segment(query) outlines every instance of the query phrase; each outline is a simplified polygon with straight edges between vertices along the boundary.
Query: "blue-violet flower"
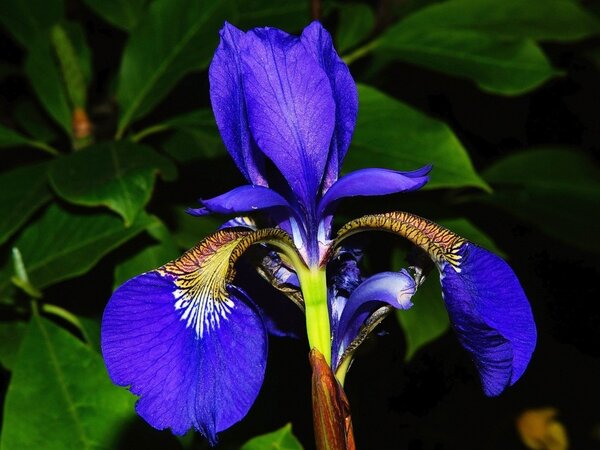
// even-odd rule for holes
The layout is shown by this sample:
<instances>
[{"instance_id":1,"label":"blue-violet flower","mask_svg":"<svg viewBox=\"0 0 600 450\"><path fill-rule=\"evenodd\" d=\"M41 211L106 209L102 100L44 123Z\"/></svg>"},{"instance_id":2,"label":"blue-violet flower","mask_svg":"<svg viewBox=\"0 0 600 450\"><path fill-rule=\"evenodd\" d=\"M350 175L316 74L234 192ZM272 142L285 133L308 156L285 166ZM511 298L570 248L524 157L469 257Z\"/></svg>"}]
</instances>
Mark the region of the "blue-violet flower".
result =
<instances>
[{"instance_id":1,"label":"blue-violet flower","mask_svg":"<svg viewBox=\"0 0 600 450\"><path fill-rule=\"evenodd\" d=\"M338 177L354 129L358 108L357 89L348 69L333 48L331 36L315 21L298 37L273 28L256 28L245 33L226 23L209 71L211 101L219 131L231 156L248 183L202 203L200 208L188 211L193 215L224 214L236 216L178 259L128 281L115 291L105 310L102 326L102 351L111 379L140 397L135 409L151 426L181 435L193 427L215 444L218 434L243 418L255 400L263 383L267 354L267 321L259 298L256 304L236 282L235 267L239 257L252 245L262 253L256 268L271 284L292 299L305 313L309 345L320 351L342 381L355 348L391 308L407 309L422 279L419 268L377 274L363 279L359 267L360 251L345 244L346 237L367 230L384 230L402 236L427 253L439 271L444 300L455 332L478 368L486 395L496 395L521 378L536 344L536 331L529 303L512 269L498 257L434 223L407 212L395 212L367 216L351 221L332 236L332 216L339 201L347 197L385 195L416 190L427 182L430 165L408 173L371 167Z\"/></svg>"}]
</instances>

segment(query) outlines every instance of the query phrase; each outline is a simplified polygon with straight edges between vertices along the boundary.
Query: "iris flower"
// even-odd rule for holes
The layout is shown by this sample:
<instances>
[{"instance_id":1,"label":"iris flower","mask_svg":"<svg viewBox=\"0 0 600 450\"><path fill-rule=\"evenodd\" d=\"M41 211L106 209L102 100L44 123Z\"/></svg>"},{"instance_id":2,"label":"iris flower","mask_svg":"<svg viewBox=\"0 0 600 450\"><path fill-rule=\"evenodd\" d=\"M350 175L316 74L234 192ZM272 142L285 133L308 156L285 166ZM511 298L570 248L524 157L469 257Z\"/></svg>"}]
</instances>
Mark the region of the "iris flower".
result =
<instances>
[{"instance_id":1,"label":"iris flower","mask_svg":"<svg viewBox=\"0 0 600 450\"><path fill-rule=\"evenodd\" d=\"M385 195L417 190L427 182L430 165L408 173L372 167L338 177L352 137L358 109L357 89L348 69L334 49L330 35L317 21L305 28L299 37L274 28L257 28L244 33L226 22L209 71L211 103L224 144L248 183L202 203L200 208L188 211L195 215L224 214L236 217L174 261L129 280L114 292L105 310L102 327L102 351L111 379L140 397L135 410L153 427L183 434L193 427L215 444L218 434L243 418L255 400L263 382L267 356L268 321L259 298L251 299L236 279L236 262L252 245L261 255L256 264L259 273L304 310L309 346L318 349L341 381L357 346L391 308L406 309L423 278L419 267L364 277L359 268L360 251L347 245L346 237L368 230L383 230L405 238L428 255L439 271L444 301L458 339L475 361L486 395L497 395L522 376L535 346L536 331L529 303L513 271L501 258L432 222L407 212L392 212L367 216L351 221L333 235L332 218L339 201L348 197Z\"/></svg>"}]
</instances>

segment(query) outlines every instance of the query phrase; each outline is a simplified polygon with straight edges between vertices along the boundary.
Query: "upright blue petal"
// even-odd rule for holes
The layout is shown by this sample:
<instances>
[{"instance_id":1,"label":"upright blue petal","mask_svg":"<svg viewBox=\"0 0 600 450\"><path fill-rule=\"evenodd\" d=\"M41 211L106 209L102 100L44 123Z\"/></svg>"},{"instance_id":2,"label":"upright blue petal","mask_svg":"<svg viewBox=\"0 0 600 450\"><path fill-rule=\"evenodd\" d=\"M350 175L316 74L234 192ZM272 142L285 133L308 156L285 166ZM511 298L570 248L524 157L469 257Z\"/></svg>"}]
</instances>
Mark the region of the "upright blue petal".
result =
<instances>
[{"instance_id":1,"label":"upright blue petal","mask_svg":"<svg viewBox=\"0 0 600 450\"><path fill-rule=\"evenodd\" d=\"M297 38L277 29L269 28L261 28L247 32L239 44L243 71L243 78L250 128L259 147L275 164L306 211L314 211L314 206L324 171L335 122L335 105L329 80L323 70Z\"/></svg>"},{"instance_id":2,"label":"upright blue petal","mask_svg":"<svg viewBox=\"0 0 600 450\"><path fill-rule=\"evenodd\" d=\"M416 290L415 281L405 269L399 272L383 272L375 275L362 282L352 293L342 313L332 347L332 354L334 362L333 368L338 362L348 345L356 338L361 327L373 312L383 305L387 304L397 309L409 309L412 305L411 299Z\"/></svg>"},{"instance_id":3,"label":"upright blue petal","mask_svg":"<svg viewBox=\"0 0 600 450\"><path fill-rule=\"evenodd\" d=\"M480 374L485 394L491 396L498 395L508 386L513 384L521 377L529 362L536 343L537 333L529 303L517 278L511 268L500 258L490 252L471 243L465 243L459 253L460 261L456 266L448 262L441 264L441 282L443 295L451 321L461 343L472 355Z\"/></svg>"},{"instance_id":4,"label":"upright blue petal","mask_svg":"<svg viewBox=\"0 0 600 450\"><path fill-rule=\"evenodd\" d=\"M264 157L256 145L250 132L246 110L239 52L239 43L245 33L226 22L220 33L221 39L209 69L210 95L213 110L219 130L225 145L239 169L248 181L253 184L267 186L264 176Z\"/></svg>"},{"instance_id":5,"label":"upright blue petal","mask_svg":"<svg viewBox=\"0 0 600 450\"><path fill-rule=\"evenodd\" d=\"M198 303L185 294L176 276L158 270L143 274L127 282L113 294L104 313L102 325L102 351L110 377L118 385L129 386L131 391L140 396L135 409L149 424L158 429L171 428L174 434L182 435L193 427L207 437L214 446L217 440L217 433L229 427L243 418L255 400L263 382L267 352L267 338L263 322L246 295L236 287L229 287L229 304L218 304L205 298Z\"/></svg>"},{"instance_id":6,"label":"upright blue petal","mask_svg":"<svg viewBox=\"0 0 600 450\"><path fill-rule=\"evenodd\" d=\"M323 192L326 192L337 178L352 137L358 112L358 95L356 85L347 66L338 55L333 45L330 34L325 30L319 22L315 21L305 28L301 36L301 42L325 72L330 82L336 107L335 120L335 129L333 134L323 181Z\"/></svg>"}]
</instances>

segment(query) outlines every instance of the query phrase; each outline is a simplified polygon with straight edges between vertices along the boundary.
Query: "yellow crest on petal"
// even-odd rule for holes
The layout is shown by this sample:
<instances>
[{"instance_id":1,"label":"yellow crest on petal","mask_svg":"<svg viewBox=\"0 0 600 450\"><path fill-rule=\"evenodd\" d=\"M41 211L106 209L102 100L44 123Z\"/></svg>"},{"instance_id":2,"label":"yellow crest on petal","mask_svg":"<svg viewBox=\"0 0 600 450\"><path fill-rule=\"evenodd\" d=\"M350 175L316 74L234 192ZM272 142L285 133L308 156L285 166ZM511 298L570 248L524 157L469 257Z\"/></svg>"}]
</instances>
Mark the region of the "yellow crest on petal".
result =
<instances>
[{"instance_id":1,"label":"yellow crest on petal","mask_svg":"<svg viewBox=\"0 0 600 450\"><path fill-rule=\"evenodd\" d=\"M260 242L270 242L293 247L292 239L285 231L278 229L264 229L256 231L248 231L236 229L220 230L206 238L179 258L164 265L156 271L163 276L172 277L177 288L174 292L175 310L182 310L181 320L187 321L185 326L194 328L198 338L202 338L205 332L218 328L221 320L226 320L234 304L226 288L233 280L235 273L234 265L241 255L253 244Z\"/></svg>"},{"instance_id":2,"label":"yellow crest on petal","mask_svg":"<svg viewBox=\"0 0 600 450\"><path fill-rule=\"evenodd\" d=\"M364 216L349 222L339 230L334 247L342 240L359 232L378 229L400 235L425 251L435 262L440 263L446 262L450 264L458 271L461 259L460 250L467 240L457 235L451 231L435 223L416 215L404 212L390 212L388 213Z\"/></svg>"}]
</instances>

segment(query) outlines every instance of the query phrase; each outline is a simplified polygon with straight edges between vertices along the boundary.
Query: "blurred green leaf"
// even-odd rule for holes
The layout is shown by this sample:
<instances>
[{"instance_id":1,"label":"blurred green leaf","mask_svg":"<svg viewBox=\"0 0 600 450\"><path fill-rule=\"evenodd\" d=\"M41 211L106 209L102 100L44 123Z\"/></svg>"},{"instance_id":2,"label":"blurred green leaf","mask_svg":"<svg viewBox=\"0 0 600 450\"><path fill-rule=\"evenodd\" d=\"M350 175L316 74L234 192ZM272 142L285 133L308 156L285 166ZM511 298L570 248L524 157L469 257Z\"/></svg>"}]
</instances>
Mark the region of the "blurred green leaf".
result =
<instances>
[{"instance_id":1,"label":"blurred green leaf","mask_svg":"<svg viewBox=\"0 0 600 450\"><path fill-rule=\"evenodd\" d=\"M413 298L413 307L407 310L396 310L396 316L405 334L407 348L406 349L405 360L409 361L420 348L436 339L442 335L450 328L450 324L447 312L442 297L439 279L437 273L434 269L422 286L420 286Z\"/></svg>"},{"instance_id":2,"label":"blurred green leaf","mask_svg":"<svg viewBox=\"0 0 600 450\"><path fill-rule=\"evenodd\" d=\"M87 100L87 86L84 74L74 47L64 28L59 23L52 27L50 35L53 50L60 68L61 77L70 101L71 107L85 108Z\"/></svg>"},{"instance_id":3,"label":"blurred green leaf","mask_svg":"<svg viewBox=\"0 0 600 450\"><path fill-rule=\"evenodd\" d=\"M13 147L25 145L29 144L31 140L25 136L22 135L11 129L0 124L0 148Z\"/></svg>"},{"instance_id":4,"label":"blurred green leaf","mask_svg":"<svg viewBox=\"0 0 600 450\"><path fill-rule=\"evenodd\" d=\"M179 205L174 208L174 214L175 224L172 233L174 239L179 247L186 250L191 248L211 233L215 232L224 221L221 217L209 216L196 217L190 215L185 212L187 206Z\"/></svg>"},{"instance_id":5,"label":"blurred green leaf","mask_svg":"<svg viewBox=\"0 0 600 450\"><path fill-rule=\"evenodd\" d=\"M57 282L86 273L105 255L145 229L150 222L150 218L142 213L130 227L124 227L122 221L111 213L86 213L68 211L56 205L51 205L42 217L25 229L13 245L21 252L31 282L36 288L41 289ZM4 290L10 282L10 268L4 268L0 280L0 291Z\"/></svg>"},{"instance_id":6,"label":"blurred green leaf","mask_svg":"<svg viewBox=\"0 0 600 450\"><path fill-rule=\"evenodd\" d=\"M214 136L209 134L205 134L199 128L196 132L190 133L186 131L177 131L163 141L161 145L162 150L177 162L182 163L186 163L194 160L216 158L227 154L219 135Z\"/></svg>"},{"instance_id":7,"label":"blurred green leaf","mask_svg":"<svg viewBox=\"0 0 600 450\"><path fill-rule=\"evenodd\" d=\"M117 136L122 136L126 128L132 121L146 113L160 101L183 76L193 70L200 70L206 68L218 43L218 30L230 15L229 1L216 2L208 0L156 0L150 6L148 12L133 31L126 46L120 71L117 92L117 97L121 110Z\"/></svg>"},{"instance_id":8,"label":"blurred green leaf","mask_svg":"<svg viewBox=\"0 0 600 450\"><path fill-rule=\"evenodd\" d=\"M12 370L17 360L17 355L27 327L26 323L20 321L2 322L0 324L0 364L8 370Z\"/></svg>"},{"instance_id":9,"label":"blurred green leaf","mask_svg":"<svg viewBox=\"0 0 600 450\"><path fill-rule=\"evenodd\" d=\"M32 49L37 45L37 39L39 35L46 35L52 25L60 21L64 14L63 0L30 0L8 1L0 1L0 21L11 33L17 41L25 47Z\"/></svg>"},{"instance_id":10,"label":"blurred green leaf","mask_svg":"<svg viewBox=\"0 0 600 450\"><path fill-rule=\"evenodd\" d=\"M0 244L4 242L41 206L50 200L51 196L47 187L46 176L48 166L45 162L40 164L22 167L0 174Z\"/></svg>"},{"instance_id":11,"label":"blurred green leaf","mask_svg":"<svg viewBox=\"0 0 600 450\"><path fill-rule=\"evenodd\" d=\"M68 333L43 317L34 315L31 320L14 368L5 403L3 431L0 442L0 450L43 449L113 449L128 419L133 416L134 396L110 382L100 355Z\"/></svg>"},{"instance_id":12,"label":"blurred green leaf","mask_svg":"<svg viewBox=\"0 0 600 450\"><path fill-rule=\"evenodd\" d=\"M25 64L25 71L39 100L52 118L70 135L72 126L71 121L71 111L68 98L59 69L52 53L52 49L49 44L47 36L42 36L39 40L37 45L33 46L27 56Z\"/></svg>"},{"instance_id":13,"label":"blurred green leaf","mask_svg":"<svg viewBox=\"0 0 600 450\"><path fill-rule=\"evenodd\" d=\"M90 346L93 349L99 354L101 353L101 319L97 318L78 316L81 331L86 341Z\"/></svg>"},{"instance_id":14,"label":"blurred green leaf","mask_svg":"<svg viewBox=\"0 0 600 450\"><path fill-rule=\"evenodd\" d=\"M404 21L389 29L382 37L380 43L380 50L385 52L385 56L400 59L451 75L468 78L476 82L481 89L495 94L508 95L519 95L539 86L549 79L562 73L553 68L537 44L531 40L515 40L495 37L478 31L428 28L424 30L419 28L403 26Z\"/></svg>"},{"instance_id":15,"label":"blurred green leaf","mask_svg":"<svg viewBox=\"0 0 600 450\"><path fill-rule=\"evenodd\" d=\"M339 24L336 39L337 44L336 47L338 52L342 53L354 47L365 39L373 29L375 18L371 9L367 4L361 3L351 3L340 8Z\"/></svg>"},{"instance_id":16,"label":"blurred green leaf","mask_svg":"<svg viewBox=\"0 0 600 450\"><path fill-rule=\"evenodd\" d=\"M244 31L253 27L268 26L280 28L290 32L298 31L310 22L310 3L306 1L290 0L280 0L276 1L268 0L234 0L233 2L235 13L231 16L234 17L233 23Z\"/></svg>"},{"instance_id":17,"label":"blurred green leaf","mask_svg":"<svg viewBox=\"0 0 600 450\"><path fill-rule=\"evenodd\" d=\"M61 69L51 44L49 33L39 36L34 46L30 48L25 64L25 71L39 100L52 118L64 129L67 134L72 135L72 110L68 92ZM86 85L90 82L92 69L91 52L85 40L85 36L79 24L66 22L61 25L74 49L76 58L83 74Z\"/></svg>"},{"instance_id":18,"label":"blurred green leaf","mask_svg":"<svg viewBox=\"0 0 600 450\"><path fill-rule=\"evenodd\" d=\"M478 31L493 36L508 38L525 39L529 38L538 41L569 41L582 39L600 33L600 21L580 6L579 2L571 0L532 0L528 1L516 0L453 0L435 4L408 17L398 24L399 28L417 30L435 29L450 33L460 30Z\"/></svg>"},{"instance_id":19,"label":"blurred green leaf","mask_svg":"<svg viewBox=\"0 0 600 450\"><path fill-rule=\"evenodd\" d=\"M147 231L158 243L144 248L128 259L118 264L115 269L114 284L115 289L129 279L142 273L155 269L180 256L181 253L171 233L161 221L157 218L153 218L153 222L148 226Z\"/></svg>"},{"instance_id":20,"label":"blurred green leaf","mask_svg":"<svg viewBox=\"0 0 600 450\"><path fill-rule=\"evenodd\" d=\"M592 158L579 151L559 149L539 149L513 154L490 167L482 175L494 188L494 195L484 197L485 200L502 208L520 218L535 225L549 235L589 251L600 252L600 242L597 238L597 224L600 220L600 171Z\"/></svg>"},{"instance_id":21,"label":"blurred green leaf","mask_svg":"<svg viewBox=\"0 0 600 450\"><path fill-rule=\"evenodd\" d=\"M145 12L148 4L150 0L84 0L84 3L97 14L109 23L125 31L131 31L137 24Z\"/></svg>"},{"instance_id":22,"label":"blurred green leaf","mask_svg":"<svg viewBox=\"0 0 600 450\"><path fill-rule=\"evenodd\" d=\"M567 0L549 0L524 2L520 0L455 0L435 4L422 9L402 20L385 32L378 42L380 49L388 57L394 57L453 75L468 78L476 82L482 89L496 94L517 95L537 87L560 72L552 68L546 57L534 41L539 40L570 41L592 36L600 31L599 21L574 2Z\"/></svg>"},{"instance_id":23,"label":"blurred green leaf","mask_svg":"<svg viewBox=\"0 0 600 450\"><path fill-rule=\"evenodd\" d=\"M107 142L97 144L55 160L51 166L49 173L49 179L52 186L59 195L70 202L81 205L90 206L104 205L121 215L127 225L131 224L147 203L152 195L156 173L161 173L165 179L172 180L176 175L176 169L172 163L149 147L125 141Z\"/></svg>"},{"instance_id":24,"label":"blurred green leaf","mask_svg":"<svg viewBox=\"0 0 600 450\"><path fill-rule=\"evenodd\" d=\"M445 219L435 220L433 221L445 227L453 232L486 249L500 256L504 257L506 256L504 252L498 248L491 238L465 218L455 218L451 219Z\"/></svg>"},{"instance_id":25,"label":"blurred green leaf","mask_svg":"<svg viewBox=\"0 0 600 450\"><path fill-rule=\"evenodd\" d=\"M293 434L291 424L288 424L278 430L251 439L242 446L240 450L301 450L304 448Z\"/></svg>"},{"instance_id":26,"label":"blurred green leaf","mask_svg":"<svg viewBox=\"0 0 600 450\"><path fill-rule=\"evenodd\" d=\"M199 109L173 118L145 129L136 134L132 139L137 142L152 134L170 130L176 131L163 142L162 148L172 157L179 162L186 162L195 159L205 159L225 155L226 151L220 136L212 110L208 109Z\"/></svg>"},{"instance_id":27,"label":"blurred green leaf","mask_svg":"<svg viewBox=\"0 0 600 450\"><path fill-rule=\"evenodd\" d=\"M15 131L0 124L0 148L6 148L24 146L32 147L53 155L57 155L58 151L50 146L42 142L34 140L22 135Z\"/></svg>"},{"instance_id":28,"label":"blurred green leaf","mask_svg":"<svg viewBox=\"0 0 600 450\"><path fill-rule=\"evenodd\" d=\"M14 118L20 127L35 139L42 142L49 142L53 140L57 137L57 132L48 121L47 117L43 113L31 100L25 100L18 103L14 111Z\"/></svg>"},{"instance_id":29,"label":"blurred green leaf","mask_svg":"<svg viewBox=\"0 0 600 450\"><path fill-rule=\"evenodd\" d=\"M382 167L403 171L415 169L427 164L433 164L434 168L430 175L431 180L424 188L461 187L472 186L487 190L488 186L475 171L466 151L449 127L443 123L428 117L403 103L369 86L358 85L360 109L351 148L345 160L344 169L348 171L366 167Z\"/></svg>"}]
</instances>

